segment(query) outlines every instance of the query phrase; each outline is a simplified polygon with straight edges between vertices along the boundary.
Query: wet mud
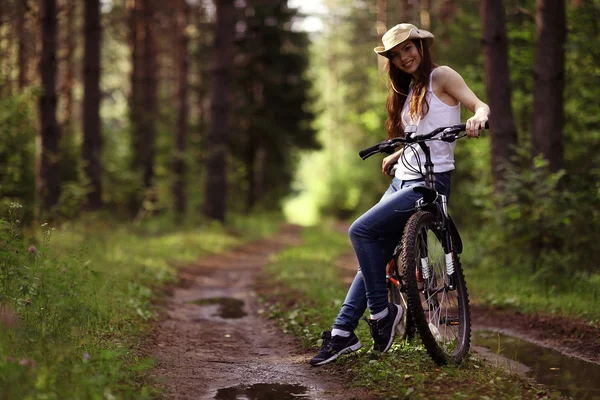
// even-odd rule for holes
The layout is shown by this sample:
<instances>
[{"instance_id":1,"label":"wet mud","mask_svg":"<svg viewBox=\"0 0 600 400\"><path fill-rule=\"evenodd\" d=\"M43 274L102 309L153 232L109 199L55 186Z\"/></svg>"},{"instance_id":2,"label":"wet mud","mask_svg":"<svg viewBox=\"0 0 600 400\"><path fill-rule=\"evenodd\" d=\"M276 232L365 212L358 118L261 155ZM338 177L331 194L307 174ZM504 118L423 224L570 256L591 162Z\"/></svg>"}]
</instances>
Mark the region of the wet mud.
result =
<instances>
[{"instance_id":1,"label":"wet mud","mask_svg":"<svg viewBox=\"0 0 600 400\"><path fill-rule=\"evenodd\" d=\"M475 331L472 340L474 349L485 355L486 359L496 363L510 372L518 373L529 377L553 390L559 392L563 395L575 399L600 399L600 365L589 362L563 354L555 350L537 345L531 342L493 331ZM494 361L493 356L497 356Z\"/></svg>"},{"instance_id":2,"label":"wet mud","mask_svg":"<svg viewBox=\"0 0 600 400\"><path fill-rule=\"evenodd\" d=\"M206 257L180 271L180 286L175 288L162 308L161 317L147 346L149 355L158 361L153 373L156 383L164 389L163 399L295 399L299 398L318 399L359 399L370 398L362 392L344 388L343 377L331 376L316 368L311 368L307 362L310 356L301 350L293 337L285 335L266 318L253 289L256 278L271 255L287 246L300 244L300 228L286 227L280 234L269 240L248 244L225 254Z\"/></svg>"},{"instance_id":3,"label":"wet mud","mask_svg":"<svg viewBox=\"0 0 600 400\"><path fill-rule=\"evenodd\" d=\"M279 384L257 384L249 386L240 386L229 388L219 389L214 399L221 400L249 399L254 400L270 399L275 400L293 400L301 398L310 398L309 388L301 385Z\"/></svg>"},{"instance_id":4,"label":"wet mud","mask_svg":"<svg viewBox=\"0 0 600 400\"><path fill-rule=\"evenodd\" d=\"M244 301L238 299L226 297L215 297L217 298L199 299L195 300L188 303L200 306L210 306L217 305L218 309L214 316L216 316L227 319L234 319L241 318L247 315L243 308L244 306Z\"/></svg>"}]
</instances>

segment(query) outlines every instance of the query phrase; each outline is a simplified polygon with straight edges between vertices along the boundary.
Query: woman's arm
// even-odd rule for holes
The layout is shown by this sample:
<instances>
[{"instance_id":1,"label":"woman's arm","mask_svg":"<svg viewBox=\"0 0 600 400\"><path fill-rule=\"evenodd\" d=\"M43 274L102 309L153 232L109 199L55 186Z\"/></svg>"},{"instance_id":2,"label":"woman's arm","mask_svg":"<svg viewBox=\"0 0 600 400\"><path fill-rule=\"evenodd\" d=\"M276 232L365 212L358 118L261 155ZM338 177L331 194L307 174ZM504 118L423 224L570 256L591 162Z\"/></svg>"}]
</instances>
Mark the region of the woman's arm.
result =
<instances>
[{"instance_id":1,"label":"woman's arm","mask_svg":"<svg viewBox=\"0 0 600 400\"><path fill-rule=\"evenodd\" d=\"M382 172L387 175L389 175L390 168L394 166L398 161L404 149L405 148L400 148L399 150L392 154L384 158L382 162Z\"/></svg>"},{"instance_id":2,"label":"woman's arm","mask_svg":"<svg viewBox=\"0 0 600 400\"><path fill-rule=\"evenodd\" d=\"M464 105L476 115L467 120L466 125L467 129L466 132L469 137L479 137L479 130L485 129L485 124L488 120L490 112L489 106L479 99L468 86L460 74L449 67L445 66L439 68L440 72L436 72L437 77L440 81L442 90Z\"/></svg>"}]
</instances>

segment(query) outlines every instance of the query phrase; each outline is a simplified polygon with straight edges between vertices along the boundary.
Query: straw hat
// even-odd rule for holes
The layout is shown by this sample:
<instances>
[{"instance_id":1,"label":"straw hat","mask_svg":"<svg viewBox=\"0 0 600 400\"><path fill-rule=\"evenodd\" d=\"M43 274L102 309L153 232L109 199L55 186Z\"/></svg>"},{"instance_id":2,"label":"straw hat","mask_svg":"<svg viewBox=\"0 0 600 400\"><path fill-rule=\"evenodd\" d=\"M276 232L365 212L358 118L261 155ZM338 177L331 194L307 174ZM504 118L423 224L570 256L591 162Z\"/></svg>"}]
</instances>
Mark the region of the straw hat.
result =
<instances>
[{"instance_id":1,"label":"straw hat","mask_svg":"<svg viewBox=\"0 0 600 400\"><path fill-rule=\"evenodd\" d=\"M392 48L409 39L423 39L427 47L430 47L434 40L434 35L428 31L421 29L419 29L414 25L406 23L401 23L391 28L383 35L382 40L384 46L379 46L374 49L376 53L385 57L388 57L388 53Z\"/></svg>"}]
</instances>

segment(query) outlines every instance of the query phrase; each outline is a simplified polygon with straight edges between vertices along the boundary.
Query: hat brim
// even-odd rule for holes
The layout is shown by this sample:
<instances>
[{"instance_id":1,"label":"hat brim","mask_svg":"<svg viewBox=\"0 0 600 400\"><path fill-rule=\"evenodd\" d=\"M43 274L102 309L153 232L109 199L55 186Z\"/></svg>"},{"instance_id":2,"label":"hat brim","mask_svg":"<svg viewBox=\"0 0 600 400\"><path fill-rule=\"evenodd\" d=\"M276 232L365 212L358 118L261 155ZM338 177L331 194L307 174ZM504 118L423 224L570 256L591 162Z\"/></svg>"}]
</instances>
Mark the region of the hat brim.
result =
<instances>
[{"instance_id":1,"label":"hat brim","mask_svg":"<svg viewBox=\"0 0 600 400\"><path fill-rule=\"evenodd\" d=\"M401 38L396 41L387 49L383 46L378 46L374 48L374 52L389 59L389 52L395 47L401 44L410 39L416 40L420 39L424 41L426 46L430 48L434 41L434 35L421 29L421 32L427 32L425 33L431 36L419 37L413 34L412 30L405 38Z\"/></svg>"}]
</instances>

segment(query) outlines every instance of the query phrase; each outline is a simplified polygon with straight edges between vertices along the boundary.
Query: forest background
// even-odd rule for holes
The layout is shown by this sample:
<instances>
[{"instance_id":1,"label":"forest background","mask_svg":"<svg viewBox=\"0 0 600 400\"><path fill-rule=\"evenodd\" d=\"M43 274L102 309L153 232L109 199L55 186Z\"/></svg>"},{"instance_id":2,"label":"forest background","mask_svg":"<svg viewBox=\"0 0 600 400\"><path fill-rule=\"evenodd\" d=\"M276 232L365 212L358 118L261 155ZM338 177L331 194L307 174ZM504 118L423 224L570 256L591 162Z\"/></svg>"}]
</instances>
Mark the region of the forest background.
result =
<instances>
[{"instance_id":1,"label":"forest background","mask_svg":"<svg viewBox=\"0 0 600 400\"><path fill-rule=\"evenodd\" d=\"M79 246L101 236L104 250L132 232L150 236L163 232L184 232L196 226L223 233L222 227L245 225L239 215L279 220L283 212L291 222L316 225L329 218L346 219L358 215L376 201L389 183L376 160L360 161L357 151L384 139L386 76L373 50L384 31L402 20L411 22L435 33L434 60L458 70L478 96L492 106L491 129L482 139L458 142L450 210L470 250L465 256L478 269L487 302L573 313L597 325L600 290L600 252L595 251L600 234L600 115L597 98L600 91L599 0L508 0L504 1L400 0L323 1L322 30L308 33L298 29L304 16L281 0L170 1L142 0L2 0L0 4L0 216L2 222L0 304L23 319L41 292L41 259L53 228ZM125 288L128 298L147 300L146 285ZM564 295L568 299L560 305L548 305L549 298ZM91 282L99 272L82 265ZM134 301L133 313L144 314L144 307ZM30 321L38 321L44 309L40 306ZM143 268L156 272L147 262ZM57 249L69 246L54 242Z\"/></svg>"}]
</instances>

